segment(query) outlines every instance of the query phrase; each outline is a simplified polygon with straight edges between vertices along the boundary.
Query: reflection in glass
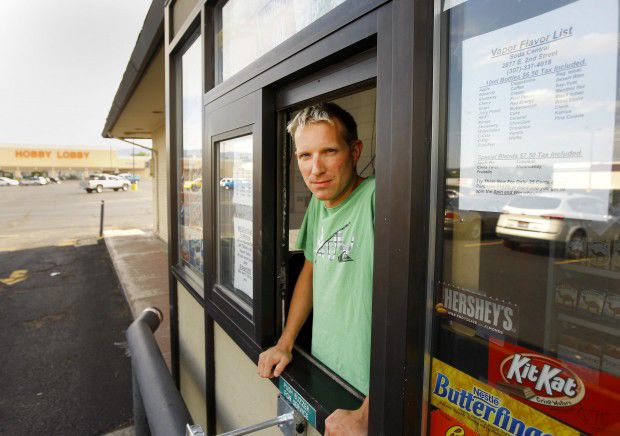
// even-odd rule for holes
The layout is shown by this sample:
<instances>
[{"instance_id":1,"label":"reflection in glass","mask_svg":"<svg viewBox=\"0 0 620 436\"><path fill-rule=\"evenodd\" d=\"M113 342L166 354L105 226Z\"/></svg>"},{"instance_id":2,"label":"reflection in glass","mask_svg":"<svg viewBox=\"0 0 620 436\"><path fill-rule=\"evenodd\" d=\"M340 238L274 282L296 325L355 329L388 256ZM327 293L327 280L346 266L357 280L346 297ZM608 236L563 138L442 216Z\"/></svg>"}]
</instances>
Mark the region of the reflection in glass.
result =
<instances>
[{"instance_id":1,"label":"reflection in glass","mask_svg":"<svg viewBox=\"0 0 620 436\"><path fill-rule=\"evenodd\" d=\"M230 292L230 294L250 312L253 295L253 185L252 177L253 170L253 142L252 134L218 142L218 156L217 217L217 283Z\"/></svg>"},{"instance_id":2,"label":"reflection in glass","mask_svg":"<svg viewBox=\"0 0 620 436\"><path fill-rule=\"evenodd\" d=\"M439 317L438 339L434 354L433 383L441 371L459 370L506 407L520 402L540 412L539 427L552 434L572 434L573 428L588 434L617 433L620 426L618 390L620 386L620 157L616 131L618 0L605 0L492 2L473 0L465 2L444 2L443 17L448 32L442 48L442 63L447 94L438 115L446 122L438 144L445 149L444 233L439 245L441 272L437 278L434 313ZM456 420L478 432L481 428L479 418L467 412ZM504 416L493 424L514 434L521 425ZM557 377L548 385L538 382L545 367ZM437 393L432 398L433 406L451 414Z\"/></svg>"},{"instance_id":3,"label":"reflection in glass","mask_svg":"<svg viewBox=\"0 0 620 436\"><path fill-rule=\"evenodd\" d=\"M222 26L218 40L221 56L221 77L225 80L284 41L340 4L345 0L228 0L221 9L221 18Z\"/></svg>"},{"instance_id":4,"label":"reflection in glass","mask_svg":"<svg viewBox=\"0 0 620 436\"><path fill-rule=\"evenodd\" d=\"M199 37L181 57L182 103L182 143L180 148L178 196L179 206L179 247L181 264L202 275L204 262L202 206L202 111L201 58L200 39Z\"/></svg>"}]
</instances>

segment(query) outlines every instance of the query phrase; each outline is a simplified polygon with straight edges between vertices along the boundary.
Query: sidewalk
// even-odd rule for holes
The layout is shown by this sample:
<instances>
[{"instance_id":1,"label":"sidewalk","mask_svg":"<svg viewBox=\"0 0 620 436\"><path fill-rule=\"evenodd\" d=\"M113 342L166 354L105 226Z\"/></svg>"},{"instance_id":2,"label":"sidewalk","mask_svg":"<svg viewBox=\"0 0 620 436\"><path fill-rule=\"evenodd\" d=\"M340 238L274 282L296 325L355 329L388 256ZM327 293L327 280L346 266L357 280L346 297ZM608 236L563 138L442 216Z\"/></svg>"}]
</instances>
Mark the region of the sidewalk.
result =
<instances>
[{"instance_id":1,"label":"sidewalk","mask_svg":"<svg viewBox=\"0 0 620 436\"><path fill-rule=\"evenodd\" d=\"M166 244L151 233L138 230L131 230L127 231L104 231L104 239L117 275L130 308L134 319L147 307L153 306L159 308L164 315L164 320L155 333L155 337L168 367L171 367L169 312L168 265Z\"/></svg>"}]
</instances>

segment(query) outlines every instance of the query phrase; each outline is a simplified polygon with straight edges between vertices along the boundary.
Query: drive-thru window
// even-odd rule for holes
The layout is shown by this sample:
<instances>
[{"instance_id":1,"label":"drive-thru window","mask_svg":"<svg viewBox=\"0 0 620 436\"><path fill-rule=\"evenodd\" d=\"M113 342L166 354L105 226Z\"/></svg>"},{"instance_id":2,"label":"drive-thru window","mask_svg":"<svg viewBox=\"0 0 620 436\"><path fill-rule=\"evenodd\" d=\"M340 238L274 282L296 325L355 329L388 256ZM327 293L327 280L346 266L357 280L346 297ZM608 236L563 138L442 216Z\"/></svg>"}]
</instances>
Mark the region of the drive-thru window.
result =
<instances>
[{"instance_id":1,"label":"drive-thru window","mask_svg":"<svg viewBox=\"0 0 620 436\"><path fill-rule=\"evenodd\" d=\"M616 141L619 0L453 0L211 1L171 0L165 5L166 101L167 137L170 153L170 266L173 373L193 418L212 435L274 417L280 393L308 420L307 433L323 432L326 418L335 410L359 408L365 396L311 354L311 315L297 340L293 361L280 377L265 381L256 374L257 357L280 337L305 255L294 244L311 196L298 169L287 124L303 107L320 102L334 102L354 116L364 146L357 173L376 178L369 434L612 434L620 432L620 204L620 147Z\"/></svg>"}]
</instances>

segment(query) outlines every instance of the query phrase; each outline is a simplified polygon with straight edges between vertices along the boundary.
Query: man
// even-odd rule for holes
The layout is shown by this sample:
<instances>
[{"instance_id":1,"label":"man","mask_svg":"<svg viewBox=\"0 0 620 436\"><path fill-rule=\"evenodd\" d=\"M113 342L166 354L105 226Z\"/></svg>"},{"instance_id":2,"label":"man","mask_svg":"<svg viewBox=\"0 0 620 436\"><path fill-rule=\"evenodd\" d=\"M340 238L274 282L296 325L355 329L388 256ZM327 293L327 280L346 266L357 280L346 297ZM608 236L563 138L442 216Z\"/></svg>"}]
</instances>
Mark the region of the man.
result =
<instances>
[{"instance_id":1,"label":"man","mask_svg":"<svg viewBox=\"0 0 620 436\"><path fill-rule=\"evenodd\" d=\"M259 355L258 374L263 377L278 377L291 360L294 342L309 313L313 308L312 354L323 363L364 394L368 395L370 355L370 340L374 235L374 208L375 178L364 179L357 174L356 166L364 146L357 136L357 126L351 115L332 102L308 107L298 113L287 127L294 140L296 158L304 181L313 194L297 239L297 247L304 250L305 262L295 287L285 328L277 344ZM360 409L353 411L337 410L326 419L326 435L367 435L369 401L367 396Z\"/></svg>"}]
</instances>

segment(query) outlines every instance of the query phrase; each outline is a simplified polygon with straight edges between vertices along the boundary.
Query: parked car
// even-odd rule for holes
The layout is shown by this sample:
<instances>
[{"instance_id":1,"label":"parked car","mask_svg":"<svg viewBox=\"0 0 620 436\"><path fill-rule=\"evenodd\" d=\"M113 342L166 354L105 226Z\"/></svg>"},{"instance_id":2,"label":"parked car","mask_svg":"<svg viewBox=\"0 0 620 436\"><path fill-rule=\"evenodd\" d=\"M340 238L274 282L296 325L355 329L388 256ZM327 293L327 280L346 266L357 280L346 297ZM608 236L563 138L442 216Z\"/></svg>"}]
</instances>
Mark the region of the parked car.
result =
<instances>
[{"instance_id":1,"label":"parked car","mask_svg":"<svg viewBox=\"0 0 620 436\"><path fill-rule=\"evenodd\" d=\"M59 178L55 177L49 177L50 182L52 183L61 184L62 182L62 180L58 177Z\"/></svg>"},{"instance_id":2,"label":"parked car","mask_svg":"<svg viewBox=\"0 0 620 436\"><path fill-rule=\"evenodd\" d=\"M231 178L222 178L219 183L220 183L220 187L221 187L228 190L234 188L235 181Z\"/></svg>"},{"instance_id":3,"label":"parked car","mask_svg":"<svg viewBox=\"0 0 620 436\"><path fill-rule=\"evenodd\" d=\"M565 256L572 259L584 258L587 254L587 242L589 238L597 238L614 226L616 219L608 214L608 206L606 202L595 196L569 193L543 193L534 195L523 195L514 197L504 209L499 218L496 229L497 235L505 241L505 245L515 249L520 243L558 243Z\"/></svg>"},{"instance_id":4,"label":"parked car","mask_svg":"<svg viewBox=\"0 0 620 436\"><path fill-rule=\"evenodd\" d=\"M140 176L135 174L129 173L122 173L117 175L131 182L129 183L135 183L140 181Z\"/></svg>"},{"instance_id":5,"label":"parked car","mask_svg":"<svg viewBox=\"0 0 620 436\"><path fill-rule=\"evenodd\" d=\"M45 185L49 183L47 179L45 177L41 176L28 176L30 177L25 177L20 180L19 184L22 185Z\"/></svg>"},{"instance_id":6,"label":"parked car","mask_svg":"<svg viewBox=\"0 0 620 436\"><path fill-rule=\"evenodd\" d=\"M196 178L198 179L184 181L183 184L183 188L187 190L197 191L201 189L202 187L202 178Z\"/></svg>"},{"instance_id":7,"label":"parked car","mask_svg":"<svg viewBox=\"0 0 620 436\"><path fill-rule=\"evenodd\" d=\"M117 176L106 174L94 174L80 182L80 186L86 190L86 192L91 193L94 191L100 194L105 189L112 189L115 191L121 190L126 191L130 188L130 183L127 179Z\"/></svg>"},{"instance_id":8,"label":"parked car","mask_svg":"<svg viewBox=\"0 0 620 436\"><path fill-rule=\"evenodd\" d=\"M0 186L17 186L19 185L19 181L13 179L8 177L0 177Z\"/></svg>"},{"instance_id":9,"label":"parked car","mask_svg":"<svg viewBox=\"0 0 620 436\"><path fill-rule=\"evenodd\" d=\"M226 177L221 179L219 183L221 187L227 190L233 189L238 185L242 187L245 186L251 185L251 181L246 179L235 179Z\"/></svg>"}]
</instances>

